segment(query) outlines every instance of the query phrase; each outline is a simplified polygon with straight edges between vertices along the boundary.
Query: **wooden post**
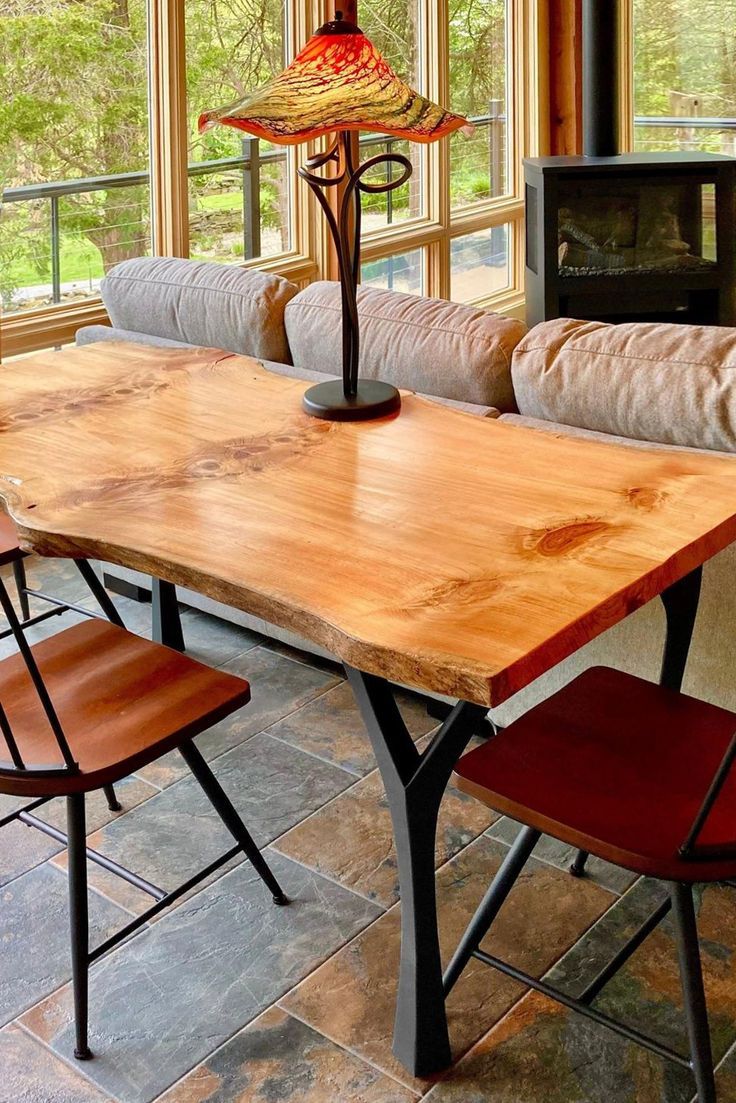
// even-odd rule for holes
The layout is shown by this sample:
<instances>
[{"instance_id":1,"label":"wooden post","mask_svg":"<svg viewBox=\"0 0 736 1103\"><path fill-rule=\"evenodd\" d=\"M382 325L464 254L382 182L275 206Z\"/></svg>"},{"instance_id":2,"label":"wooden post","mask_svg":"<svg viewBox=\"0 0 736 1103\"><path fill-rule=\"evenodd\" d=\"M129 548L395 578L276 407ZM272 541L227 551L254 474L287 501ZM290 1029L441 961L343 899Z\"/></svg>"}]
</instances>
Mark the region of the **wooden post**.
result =
<instances>
[{"instance_id":1,"label":"wooden post","mask_svg":"<svg viewBox=\"0 0 736 1103\"><path fill-rule=\"evenodd\" d=\"M554 155L574 155L582 153L582 0L549 0L549 40L550 44L549 87L550 152Z\"/></svg>"}]
</instances>

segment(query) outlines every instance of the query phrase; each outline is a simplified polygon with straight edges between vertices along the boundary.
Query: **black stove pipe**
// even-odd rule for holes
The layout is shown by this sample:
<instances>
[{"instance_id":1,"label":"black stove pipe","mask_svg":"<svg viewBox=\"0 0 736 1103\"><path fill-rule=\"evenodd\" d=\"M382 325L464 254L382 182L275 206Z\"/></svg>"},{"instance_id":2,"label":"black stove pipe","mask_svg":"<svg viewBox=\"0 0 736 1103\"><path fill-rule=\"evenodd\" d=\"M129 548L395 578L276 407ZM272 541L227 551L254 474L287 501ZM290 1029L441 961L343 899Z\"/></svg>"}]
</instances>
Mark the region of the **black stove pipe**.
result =
<instances>
[{"instance_id":1,"label":"black stove pipe","mask_svg":"<svg viewBox=\"0 0 736 1103\"><path fill-rule=\"evenodd\" d=\"M616 156L620 151L619 117L620 51L620 0L583 0L583 152L585 156L596 157Z\"/></svg>"}]
</instances>

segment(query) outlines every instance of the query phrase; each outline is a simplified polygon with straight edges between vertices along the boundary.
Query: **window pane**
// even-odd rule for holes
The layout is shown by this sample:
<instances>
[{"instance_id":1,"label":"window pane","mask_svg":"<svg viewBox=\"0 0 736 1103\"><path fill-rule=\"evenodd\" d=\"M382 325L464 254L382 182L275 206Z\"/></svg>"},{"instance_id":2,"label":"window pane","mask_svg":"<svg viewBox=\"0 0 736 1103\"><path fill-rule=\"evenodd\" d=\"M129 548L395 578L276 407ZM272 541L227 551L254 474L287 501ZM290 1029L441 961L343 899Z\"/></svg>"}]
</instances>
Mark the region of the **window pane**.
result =
<instances>
[{"instance_id":1,"label":"window pane","mask_svg":"<svg viewBox=\"0 0 736 1103\"><path fill-rule=\"evenodd\" d=\"M456 133L451 138L451 200L454 208L460 208L506 193L508 188L507 153L507 0L450 0L450 108L476 122L476 130L471 138Z\"/></svg>"},{"instance_id":2,"label":"window pane","mask_svg":"<svg viewBox=\"0 0 736 1103\"><path fill-rule=\"evenodd\" d=\"M419 91L423 91L422 62L424 44L418 0L360 0L359 19L361 28L401 78ZM361 160L386 152L398 153L408 157L413 166L412 176L405 185L386 195L362 195L363 232L380 229L388 225L424 216L422 183L426 155L421 146L383 136L362 134L360 142ZM365 175L366 181L376 182L386 179L386 168ZM402 172L398 165L389 170L396 176Z\"/></svg>"},{"instance_id":3,"label":"window pane","mask_svg":"<svg viewBox=\"0 0 736 1103\"><path fill-rule=\"evenodd\" d=\"M0 188L4 185L4 201L0 210L0 298L6 311L18 311L95 296L104 271L121 260L150 251L146 22L146 0L87 0L82 4L59 0L0 0Z\"/></svg>"},{"instance_id":4,"label":"window pane","mask_svg":"<svg viewBox=\"0 0 736 1103\"><path fill-rule=\"evenodd\" d=\"M733 34L736 21L736 0L634 0L635 34L634 39L635 145L636 150L697 150L734 155L736 150L736 39Z\"/></svg>"},{"instance_id":5,"label":"window pane","mask_svg":"<svg viewBox=\"0 0 736 1103\"><path fill-rule=\"evenodd\" d=\"M291 185L294 175L292 150L248 137L246 133L222 125L197 138L197 118L203 110L219 107L261 86L287 64L285 45L288 39L284 0L186 0L186 53L189 124L193 142L190 158L190 255L199 259L233 261L281 253L291 249Z\"/></svg>"},{"instance_id":6,"label":"window pane","mask_svg":"<svg viewBox=\"0 0 736 1103\"><path fill-rule=\"evenodd\" d=\"M362 284L375 287L422 295L424 289L424 250L418 249L409 252L393 254L388 257L363 263L361 267Z\"/></svg>"},{"instance_id":7,"label":"window pane","mask_svg":"<svg viewBox=\"0 0 736 1103\"><path fill-rule=\"evenodd\" d=\"M484 230L479 232L454 238L451 243L451 300L458 302L468 302L484 298L509 287L511 282L510 227L505 225Z\"/></svg>"}]
</instances>

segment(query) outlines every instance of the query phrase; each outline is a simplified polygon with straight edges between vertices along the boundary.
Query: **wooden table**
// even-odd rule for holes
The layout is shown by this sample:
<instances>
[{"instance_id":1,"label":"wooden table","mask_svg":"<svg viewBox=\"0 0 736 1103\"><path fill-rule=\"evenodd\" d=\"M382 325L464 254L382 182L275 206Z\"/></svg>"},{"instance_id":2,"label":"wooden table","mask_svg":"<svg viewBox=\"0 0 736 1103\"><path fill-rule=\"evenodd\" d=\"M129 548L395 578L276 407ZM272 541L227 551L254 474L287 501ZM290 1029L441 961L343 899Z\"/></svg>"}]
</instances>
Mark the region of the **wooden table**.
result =
<instances>
[{"instance_id":1,"label":"wooden table","mask_svg":"<svg viewBox=\"0 0 736 1103\"><path fill-rule=\"evenodd\" d=\"M399 417L371 423L334 423L308 418L299 407L305 384L265 372L254 360L211 350L179 350L104 343L19 360L3 367L0 397L0 492L21 531L23 546L44 555L101 558L192 588L323 644L343 660L372 739L392 811L402 897L402 952L394 1044L395 1054L418 1076L450 1063L435 912L434 849L438 807L454 764L489 706L502 701L655 595L662 594L669 621L663 680L679 686L697 605L700 565L736 538L736 468L718 456L634 450L545 434L451 411L407 394ZM424 754L417 751L396 708L390 683L399 681L459 700Z\"/></svg>"}]
</instances>

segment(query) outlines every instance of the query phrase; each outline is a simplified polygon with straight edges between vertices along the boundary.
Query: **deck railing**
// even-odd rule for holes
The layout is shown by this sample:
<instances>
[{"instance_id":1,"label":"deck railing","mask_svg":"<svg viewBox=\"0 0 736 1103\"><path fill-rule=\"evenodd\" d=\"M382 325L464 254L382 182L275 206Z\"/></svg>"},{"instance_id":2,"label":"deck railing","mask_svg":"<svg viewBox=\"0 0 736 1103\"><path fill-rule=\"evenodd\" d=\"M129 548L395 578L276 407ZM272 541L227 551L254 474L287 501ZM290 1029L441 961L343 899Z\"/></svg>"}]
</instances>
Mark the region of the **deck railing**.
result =
<instances>
[{"instance_id":1,"label":"deck railing","mask_svg":"<svg viewBox=\"0 0 736 1103\"><path fill-rule=\"evenodd\" d=\"M2 202L7 205L46 201L49 205L48 230L48 252L50 272L50 298L52 303L60 303L62 296L62 263L61 250L63 234L60 203L62 199L150 185L149 171L108 174L71 180L39 183L7 188L2 192ZM245 138L242 143L242 153L238 156L188 164L188 176L195 179L227 172L238 172L242 176L243 254L246 260L261 256L261 188L263 167L286 162L288 154L284 148L262 149L258 138ZM489 168L492 180L502 180L505 151L505 121L501 101L490 101L488 113L473 119L475 126L488 129ZM389 153L402 140L388 136L367 134L360 137L361 149L381 148ZM386 197L385 217L389 224L393 223L396 211L396 195L390 191Z\"/></svg>"}]
</instances>

